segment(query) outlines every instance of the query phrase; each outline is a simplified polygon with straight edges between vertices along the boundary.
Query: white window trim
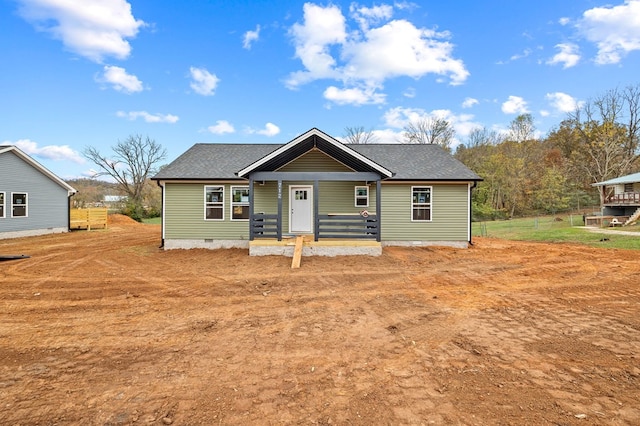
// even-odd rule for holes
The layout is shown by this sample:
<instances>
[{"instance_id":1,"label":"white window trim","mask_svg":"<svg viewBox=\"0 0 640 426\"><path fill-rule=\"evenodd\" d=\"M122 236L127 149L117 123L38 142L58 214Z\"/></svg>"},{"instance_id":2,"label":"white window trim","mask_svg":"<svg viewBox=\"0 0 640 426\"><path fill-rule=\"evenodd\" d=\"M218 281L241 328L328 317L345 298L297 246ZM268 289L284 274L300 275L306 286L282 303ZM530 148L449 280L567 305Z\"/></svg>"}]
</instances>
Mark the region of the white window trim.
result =
<instances>
[{"instance_id":1,"label":"white window trim","mask_svg":"<svg viewBox=\"0 0 640 426\"><path fill-rule=\"evenodd\" d=\"M204 192L203 196L204 202L204 221L225 221L225 202L224 204L225 196L225 185L204 185ZM208 188L222 188L222 200L219 202L215 202L215 205L220 204L222 209L222 219L207 219L207 208L209 204L214 204L214 202L208 203L206 197Z\"/></svg>"},{"instance_id":2,"label":"white window trim","mask_svg":"<svg viewBox=\"0 0 640 426\"><path fill-rule=\"evenodd\" d=\"M410 199L410 216L411 222L427 223L433 221L433 187L428 185L417 185L411 186ZM430 220L415 220L413 215L413 211L414 207L413 198L414 188L428 188L430 192L430 203L419 203L415 205L428 205L430 212Z\"/></svg>"},{"instance_id":3,"label":"white window trim","mask_svg":"<svg viewBox=\"0 0 640 426\"><path fill-rule=\"evenodd\" d=\"M235 221L248 222L249 221L248 217L247 219L234 219L233 214L233 210L234 206L249 206L249 201L243 202L235 202L233 201L234 191L236 189L244 189L249 190L249 186L231 186L230 189L230 219L231 221Z\"/></svg>"},{"instance_id":4,"label":"white window trim","mask_svg":"<svg viewBox=\"0 0 640 426\"><path fill-rule=\"evenodd\" d=\"M2 206L2 211L0 215L0 218L5 218L6 216L6 192L2 191L0 191L0 195L2 195L2 201L0 204L1 208Z\"/></svg>"},{"instance_id":5,"label":"white window trim","mask_svg":"<svg viewBox=\"0 0 640 426\"><path fill-rule=\"evenodd\" d=\"M370 192L368 186L355 186L354 191L354 206L357 207L364 208L369 207L369 196ZM358 194L358 190L360 189L366 189L366 204L364 205L358 205L357 202L358 199L364 199L364 197L359 197Z\"/></svg>"},{"instance_id":6,"label":"white window trim","mask_svg":"<svg viewBox=\"0 0 640 426\"><path fill-rule=\"evenodd\" d=\"M26 192L11 192L11 217L14 218L28 218L28 214L29 210L28 206L29 204L29 194ZM16 194L24 194L26 198L25 209L25 215L23 216L14 216L13 213L14 204L13 201L13 195Z\"/></svg>"}]
</instances>

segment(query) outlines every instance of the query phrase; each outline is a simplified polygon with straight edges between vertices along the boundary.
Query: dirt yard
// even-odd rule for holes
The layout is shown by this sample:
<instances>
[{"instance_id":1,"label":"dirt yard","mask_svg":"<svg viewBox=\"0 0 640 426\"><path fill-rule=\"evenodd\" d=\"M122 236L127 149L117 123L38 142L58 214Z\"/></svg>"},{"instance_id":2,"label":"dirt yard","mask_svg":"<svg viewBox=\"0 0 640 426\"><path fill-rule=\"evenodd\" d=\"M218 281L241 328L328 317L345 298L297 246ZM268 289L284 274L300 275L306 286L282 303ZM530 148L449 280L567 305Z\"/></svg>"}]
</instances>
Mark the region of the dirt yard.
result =
<instances>
[{"instance_id":1,"label":"dirt yard","mask_svg":"<svg viewBox=\"0 0 640 426\"><path fill-rule=\"evenodd\" d=\"M28 254L31 258L0 262L0 423L15 425L116 425L131 424L218 425L275 424L368 425L640 425L640 252L597 249L574 245L525 243L477 238L472 249L426 248L386 248L382 257L303 258L301 269L292 270L290 257L249 257L246 250L159 250L160 228L112 216L109 229L0 241L0 254Z\"/></svg>"}]
</instances>

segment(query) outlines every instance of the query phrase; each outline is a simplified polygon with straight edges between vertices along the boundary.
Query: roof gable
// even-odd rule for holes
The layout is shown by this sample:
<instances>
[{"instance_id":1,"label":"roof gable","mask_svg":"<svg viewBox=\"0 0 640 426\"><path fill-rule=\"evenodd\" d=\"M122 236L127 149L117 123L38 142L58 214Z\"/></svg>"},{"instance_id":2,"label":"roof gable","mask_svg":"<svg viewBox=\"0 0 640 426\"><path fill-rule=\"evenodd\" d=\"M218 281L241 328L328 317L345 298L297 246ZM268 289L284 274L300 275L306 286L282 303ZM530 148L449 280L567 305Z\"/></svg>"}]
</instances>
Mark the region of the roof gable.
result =
<instances>
[{"instance_id":1,"label":"roof gable","mask_svg":"<svg viewBox=\"0 0 640 426\"><path fill-rule=\"evenodd\" d=\"M313 149L318 149L326 154L356 171L376 172L384 178L388 178L393 176L393 172L389 170L356 151L343 144L332 137L317 129L313 128L260 159L249 164L245 167L237 172L238 177L247 177L253 172L277 170L307 152Z\"/></svg>"},{"instance_id":2,"label":"roof gable","mask_svg":"<svg viewBox=\"0 0 640 426\"><path fill-rule=\"evenodd\" d=\"M12 145L0 146L0 155L7 153L12 153L22 160L59 185L68 191L69 194L73 194L77 192L74 188L69 185L57 176L28 155L22 151L17 147Z\"/></svg>"}]
</instances>

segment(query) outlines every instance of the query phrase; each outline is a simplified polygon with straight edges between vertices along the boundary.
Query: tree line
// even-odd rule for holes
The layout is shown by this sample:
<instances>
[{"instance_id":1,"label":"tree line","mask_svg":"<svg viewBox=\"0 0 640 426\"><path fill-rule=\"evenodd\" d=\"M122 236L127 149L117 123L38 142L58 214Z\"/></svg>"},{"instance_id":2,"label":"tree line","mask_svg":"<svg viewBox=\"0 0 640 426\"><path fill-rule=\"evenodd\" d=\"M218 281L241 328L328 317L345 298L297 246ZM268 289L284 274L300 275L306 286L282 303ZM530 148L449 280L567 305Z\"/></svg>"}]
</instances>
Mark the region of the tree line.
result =
<instances>
[{"instance_id":1,"label":"tree line","mask_svg":"<svg viewBox=\"0 0 640 426\"><path fill-rule=\"evenodd\" d=\"M482 126L471 131L465 143L458 145L453 155L484 179L473 192L474 219L504 218L541 213L553 214L568 210L581 211L599 204L601 194L591 184L640 171L640 84L607 91L580 104L544 137L538 138L531 114L521 114L511 122L507 132L498 132ZM450 152L455 135L453 127L446 119L428 117L409 123L403 131L403 143L436 143ZM356 127L347 129L344 139L348 143L375 143L373 132Z\"/></svg>"},{"instance_id":2,"label":"tree line","mask_svg":"<svg viewBox=\"0 0 640 426\"><path fill-rule=\"evenodd\" d=\"M483 178L472 194L474 219L506 218L543 212L552 214L568 210L581 211L600 204L602 194L593 187L594 183L640 171L640 85L611 90L581 103L544 137L537 137L533 117L529 114L521 114L511 122L507 132L499 132L482 126L470 132L465 143L459 144L452 155ZM109 156L92 147L85 148L83 155L98 167L97 177L106 176L115 182L122 194L128 196L127 214L137 219L159 213L159 189L149 183L149 179L159 168L160 162L166 158L166 150L155 140L137 135L132 135L114 146ZM451 153L456 131L446 118L424 117L408 124L403 130L403 143L438 144ZM347 127L343 138L347 144L377 143L374 132L363 127Z\"/></svg>"}]
</instances>

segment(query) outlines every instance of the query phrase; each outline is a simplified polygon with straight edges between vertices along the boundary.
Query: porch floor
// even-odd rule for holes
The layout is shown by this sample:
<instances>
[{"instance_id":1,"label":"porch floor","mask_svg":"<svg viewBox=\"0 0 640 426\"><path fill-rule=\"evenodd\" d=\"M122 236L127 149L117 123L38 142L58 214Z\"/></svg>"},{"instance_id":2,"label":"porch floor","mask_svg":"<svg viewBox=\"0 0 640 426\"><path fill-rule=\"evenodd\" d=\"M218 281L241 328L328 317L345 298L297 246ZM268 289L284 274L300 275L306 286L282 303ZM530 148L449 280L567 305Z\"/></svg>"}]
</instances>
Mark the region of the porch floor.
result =
<instances>
[{"instance_id":1,"label":"porch floor","mask_svg":"<svg viewBox=\"0 0 640 426\"><path fill-rule=\"evenodd\" d=\"M378 256L382 254L382 243L374 240L340 239L330 239L326 238L315 242L313 235L305 235L302 251L302 256L329 256L352 255L361 255ZM272 239L257 239L249 242L249 253L251 256L274 255L280 255L293 257L295 242L295 236L283 236L282 240Z\"/></svg>"}]
</instances>

